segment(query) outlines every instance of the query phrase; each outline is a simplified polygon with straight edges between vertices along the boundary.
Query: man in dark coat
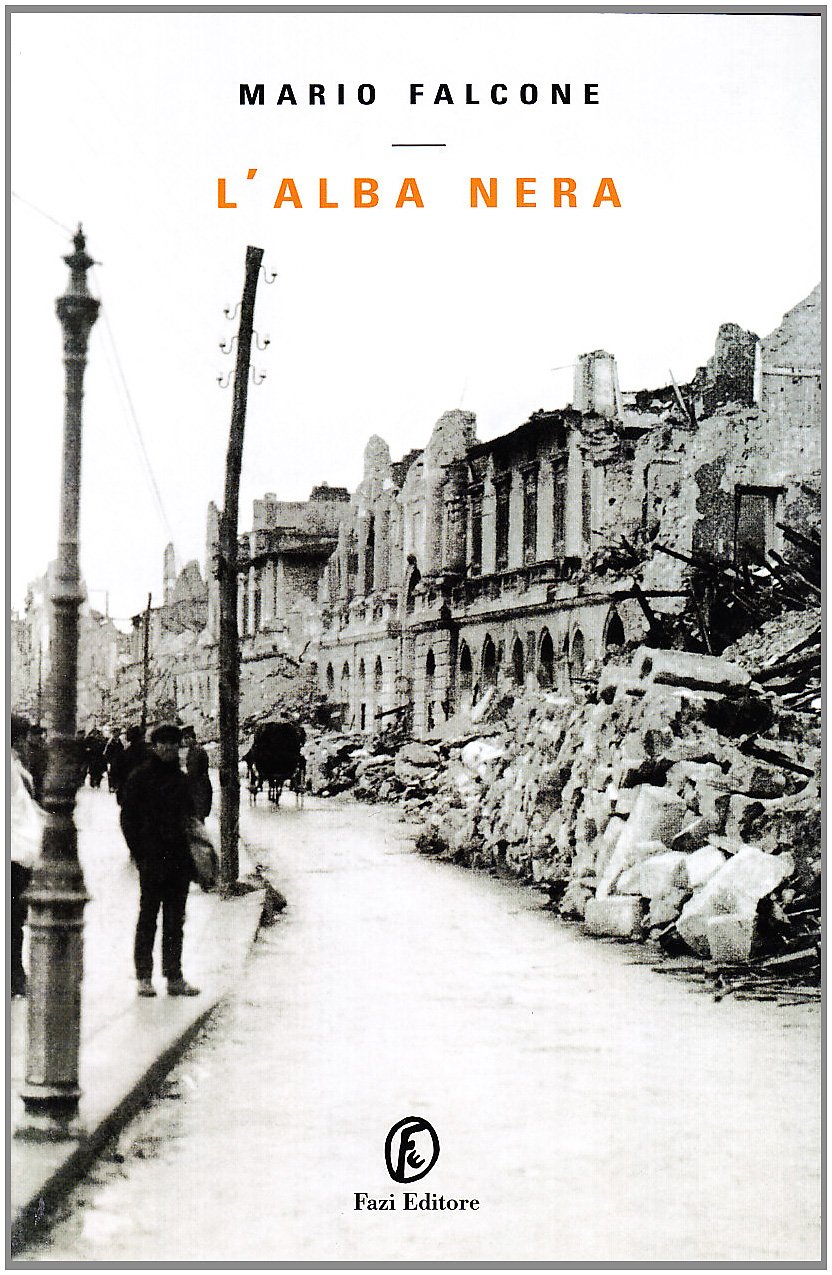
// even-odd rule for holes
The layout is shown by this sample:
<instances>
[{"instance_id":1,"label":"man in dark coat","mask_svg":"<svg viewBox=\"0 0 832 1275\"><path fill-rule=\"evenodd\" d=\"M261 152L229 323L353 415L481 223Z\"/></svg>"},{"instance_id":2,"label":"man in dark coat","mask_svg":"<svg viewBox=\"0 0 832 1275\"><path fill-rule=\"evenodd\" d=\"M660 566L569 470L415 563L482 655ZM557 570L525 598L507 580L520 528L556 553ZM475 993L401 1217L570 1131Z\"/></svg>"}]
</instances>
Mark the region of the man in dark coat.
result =
<instances>
[{"instance_id":1,"label":"man in dark coat","mask_svg":"<svg viewBox=\"0 0 832 1275\"><path fill-rule=\"evenodd\" d=\"M162 972L168 983L168 995L192 996L200 993L182 977L181 959L186 902L193 870L189 847L189 822L194 814L187 777L179 767L178 753L181 733L177 726L165 724L153 729L147 759L131 772L124 784L121 795L121 827L140 877L140 906L135 938L134 956L139 996L156 996L153 981L153 950L158 914L162 909Z\"/></svg>"},{"instance_id":2,"label":"man in dark coat","mask_svg":"<svg viewBox=\"0 0 832 1275\"><path fill-rule=\"evenodd\" d=\"M112 736L105 748L104 757L107 767L109 792L118 794L123 778L125 749L121 737L120 729L116 727L113 731Z\"/></svg>"},{"instance_id":3,"label":"man in dark coat","mask_svg":"<svg viewBox=\"0 0 832 1275\"><path fill-rule=\"evenodd\" d=\"M34 799L40 804L43 797L43 787L48 761L48 748L46 740L46 733L43 726L31 726L26 742L24 763L32 779Z\"/></svg>"},{"instance_id":4,"label":"man in dark coat","mask_svg":"<svg viewBox=\"0 0 832 1275\"><path fill-rule=\"evenodd\" d=\"M149 751L144 736L144 727L135 725L128 728L126 733L127 745L124 751L121 767L121 781L117 795L117 799L121 802L121 792L131 772L148 759Z\"/></svg>"},{"instance_id":5,"label":"man in dark coat","mask_svg":"<svg viewBox=\"0 0 832 1275\"><path fill-rule=\"evenodd\" d=\"M209 760L207 752L196 740L195 729L191 726L185 726L182 731L182 746L187 749L185 769L189 784L194 811L198 819L203 822L208 818L212 807L213 790L209 772Z\"/></svg>"},{"instance_id":6,"label":"man in dark coat","mask_svg":"<svg viewBox=\"0 0 832 1275\"><path fill-rule=\"evenodd\" d=\"M98 727L93 727L86 737L87 768L90 778L90 785L94 788L99 788L106 768L105 756L106 738Z\"/></svg>"}]
</instances>

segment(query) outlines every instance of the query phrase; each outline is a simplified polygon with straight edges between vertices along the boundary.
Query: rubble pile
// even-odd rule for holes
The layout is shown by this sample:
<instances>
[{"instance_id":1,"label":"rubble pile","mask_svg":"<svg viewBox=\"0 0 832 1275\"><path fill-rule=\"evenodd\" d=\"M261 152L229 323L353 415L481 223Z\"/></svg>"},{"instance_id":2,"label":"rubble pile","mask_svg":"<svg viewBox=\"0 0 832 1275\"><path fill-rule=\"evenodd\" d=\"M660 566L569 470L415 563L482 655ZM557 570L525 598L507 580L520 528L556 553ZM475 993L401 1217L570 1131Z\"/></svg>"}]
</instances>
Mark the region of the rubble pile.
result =
<instances>
[{"instance_id":1,"label":"rubble pile","mask_svg":"<svg viewBox=\"0 0 832 1275\"><path fill-rule=\"evenodd\" d=\"M332 796L351 791L357 799L370 802L395 800L408 797L415 791L421 791L426 775L433 775L440 763L437 751L424 745L410 742L403 727L394 726L370 739L362 733L326 732L310 731L304 749L309 790L316 795Z\"/></svg>"},{"instance_id":2,"label":"rubble pile","mask_svg":"<svg viewBox=\"0 0 832 1275\"><path fill-rule=\"evenodd\" d=\"M359 763L367 753L363 735L334 732L314 732L308 730L304 750L307 786L314 795L333 796L352 789L355 784Z\"/></svg>"},{"instance_id":3,"label":"rubble pile","mask_svg":"<svg viewBox=\"0 0 832 1275\"><path fill-rule=\"evenodd\" d=\"M408 805L421 809L426 823L420 849L493 871L508 870L547 891L554 909L582 921L591 934L656 940L669 952L686 951L728 966L763 954L804 952L804 974L816 969L820 871L819 726L815 712L796 712L736 663L718 657L641 647L628 665L606 665L594 694L579 702L553 694L519 695L503 721L493 722L476 737L443 745L447 763L431 774L426 763Z\"/></svg>"}]
</instances>

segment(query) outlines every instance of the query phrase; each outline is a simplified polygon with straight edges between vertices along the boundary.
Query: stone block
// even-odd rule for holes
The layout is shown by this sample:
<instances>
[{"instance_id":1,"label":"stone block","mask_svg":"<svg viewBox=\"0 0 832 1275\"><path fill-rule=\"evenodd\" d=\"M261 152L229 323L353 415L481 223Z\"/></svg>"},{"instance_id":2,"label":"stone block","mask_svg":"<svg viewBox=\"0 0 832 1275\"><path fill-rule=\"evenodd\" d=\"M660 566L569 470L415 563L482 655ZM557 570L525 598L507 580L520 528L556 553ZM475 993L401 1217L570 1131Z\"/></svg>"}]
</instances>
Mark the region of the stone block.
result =
<instances>
[{"instance_id":1,"label":"stone block","mask_svg":"<svg viewBox=\"0 0 832 1275\"><path fill-rule=\"evenodd\" d=\"M650 680L655 684L689 688L712 692L735 692L746 689L751 683L751 676L739 666L719 657L673 650L669 651L650 649L637 652L633 662L633 673L642 680Z\"/></svg>"},{"instance_id":2,"label":"stone block","mask_svg":"<svg viewBox=\"0 0 832 1275\"><path fill-rule=\"evenodd\" d=\"M595 870L598 877L602 875L613 852L618 839L626 825L626 820L614 815L609 821L600 841L595 858Z\"/></svg>"},{"instance_id":3,"label":"stone block","mask_svg":"<svg viewBox=\"0 0 832 1275\"><path fill-rule=\"evenodd\" d=\"M439 759L436 750L426 745L414 742L405 745L396 753L396 761L401 760L415 766L437 766Z\"/></svg>"},{"instance_id":4,"label":"stone block","mask_svg":"<svg viewBox=\"0 0 832 1275\"><path fill-rule=\"evenodd\" d=\"M672 888L665 893L657 896L651 900L647 921L648 926L664 926L669 924L677 918L686 899L688 892L680 888Z\"/></svg>"},{"instance_id":5,"label":"stone block","mask_svg":"<svg viewBox=\"0 0 832 1275\"><path fill-rule=\"evenodd\" d=\"M736 758L732 764L729 776L732 792L758 798L777 798L785 793L787 785L785 774L780 770L764 762L743 758Z\"/></svg>"},{"instance_id":6,"label":"stone block","mask_svg":"<svg viewBox=\"0 0 832 1275\"><path fill-rule=\"evenodd\" d=\"M611 897L589 899L586 904L584 922L587 933L595 935L629 938L640 932L643 910L640 898L633 896L613 896Z\"/></svg>"},{"instance_id":7,"label":"stone block","mask_svg":"<svg viewBox=\"0 0 832 1275\"><path fill-rule=\"evenodd\" d=\"M627 816L631 813L635 806L637 795L637 789L631 788L629 789L616 789L614 805L615 814Z\"/></svg>"},{"instance_id":8,"label":"stone block","mask_svg":"<svg viewBox=\"0 0 832 1275\"><path fill-rule=\"evenodd\" d=\"M629 752L620 756L617 767L614 773L614 780L618 789L624 789L636 783L647 759L646 753L631 748Z\"/></svg>"},{"instance_id":9,"label":"stone block","mask_svg":"<svg viewBox=\"0 0 832 1275\"><path fill-rule=\"evenodd\" d=\"M773 890L794 871L794 862L790 855L784 854L777 856L765 854L753 847L745 847L727 861L692 897L685 905L677 922L677 929L684 942L700 955L709 955L708 924L715 916L735 914L754 917L759 900Z\"/></svg>"},{"instance_id":10,"label":"stone block","mask_svg":"<svg viewBox=\"0 0 832 1275\"><path fill-rule=\"evenodd\" d=\"M633 895L641 897L640 880L640 865L637 864L621 873L614 884L613 890L616 895Z\"/></svg>"},{"instance_id":11,"label":"stone block","mask_svg":"<svg viewBox=\"0 0 832 1275\"><path fill-rule=\"evenodd\" d=\"M687 852L694 851L707 844L710 833L718 833L721 828L721 822L714 813L707 815L699 815L683 826L682 830L671 840L671 849L678 851Z\"/></svg>"},{"instance_id":12,"label":"stone block","mask_svg":"<svg viewBox=\"0 0 832 1275\"><path fill-rule=\"evenodd\" d=\"M749 843L738 838L720 834L712 834L709 838L708 845L724 852L727 855L735 855L744 849L751 848L758 850L763 848L759 846L753 846L749 847Z\"/></svg>"},{"instance_id":13,"label":"stone block","mask_svg":"<svg viewBox=\"0 0 832 1275\"><path fill-rule=\"evenodd\" d=\"M722 867L726 860L726 855L713 845L705 845L686 856L685 869L689 888L695 890L702 886Z\"/></svg>"},{"instance_id":14,"label":"stone block","mask_svg":"<svg viewBox=\"0 0 832 1275\"><path fill-rule=\"evenodd\" d=\"M687 856L680 852L671 850L653 855L645 859L638 865L639 893L645 897L652 899L674 888L683 888L687 883Z\"/></svg>"},{"instance_id":15,"label":"stone block","mask_svg":"<svg viewBox=\"0 0 832 1275\"><path fill-rule=\"evenodd\" d=\"M560 912L566 916L576 916L583 919L585 914L587 903L591 898L591 891L581 883L577 881L571 881L567 888L560 903Z\"/></svg>"},{"instance_id":16,"label":"stone block","mask_svg":"<svg viewBox=\"0 0 832 1275\"><path fill-rule=\"evenodd\" d=\"M470 771L480 772L480 768L500 760L504 756L505 750L501 743L496 743L489 739L479 739L471 741L461 749L461 761Z\"/></svg>"},{"instance_id":17,"label":"stone block","mask_svg":"<svg viewBox=\"0 0 832 1275\"><path fill-rule=\"evenodd\" d=\"M726 963L746 962L750 959L755 930L756 917L752 915L730 914L711 918L707 925L707 938L711 958L715 961Z\"/></svg>"}]
</instances>

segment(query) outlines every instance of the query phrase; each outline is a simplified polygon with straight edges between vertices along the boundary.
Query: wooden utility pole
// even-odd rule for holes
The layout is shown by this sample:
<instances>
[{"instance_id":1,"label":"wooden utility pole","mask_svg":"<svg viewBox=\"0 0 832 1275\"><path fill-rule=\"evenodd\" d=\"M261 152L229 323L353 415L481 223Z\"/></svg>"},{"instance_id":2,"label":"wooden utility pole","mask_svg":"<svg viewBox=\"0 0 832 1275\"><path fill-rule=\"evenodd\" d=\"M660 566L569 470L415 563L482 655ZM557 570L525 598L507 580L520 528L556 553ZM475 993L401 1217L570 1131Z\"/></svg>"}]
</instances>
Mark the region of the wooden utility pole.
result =
<instances>
[{"instance_id":1,"label":"wooden utility pole","mask_svg":"<svg viewBox=\"0 0 832 1275\"><path fill-rule=\"evenodd\" d=\"M149 593L144 618L143 653L142 702L141 721L141 727L144 732L147 722L150 660L149 655L149 640L152 593Z\"/></svg>"},{"instance_id":2,"label":"wooden utility pole","mask_svg":"<svg viewBox=\"0 0 832 1275\"><path fill-rule=\"evenodd\" d=\"M219 530L219 680L220 876L222 888L227 891L236 883L239 873L239 715L240 659L237 613L238 586L237 571L238 507L255 299L259 272L264 249L248 246L246 250L245 277L240 310L232 413L227 456L224 501Z\"/></svg>"}]
</instances>

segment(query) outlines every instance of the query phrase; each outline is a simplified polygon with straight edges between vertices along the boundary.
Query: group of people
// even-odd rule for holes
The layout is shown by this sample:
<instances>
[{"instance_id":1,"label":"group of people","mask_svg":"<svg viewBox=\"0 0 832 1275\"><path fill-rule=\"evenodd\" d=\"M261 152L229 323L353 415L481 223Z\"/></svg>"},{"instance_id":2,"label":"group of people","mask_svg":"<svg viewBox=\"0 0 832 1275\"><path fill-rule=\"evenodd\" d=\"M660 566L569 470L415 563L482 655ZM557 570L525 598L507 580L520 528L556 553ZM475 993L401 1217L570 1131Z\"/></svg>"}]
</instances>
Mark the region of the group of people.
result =
<instances>
[{"instance_id":1,"label":"group of people","mask_svg":"<svg viewBox=\"0 0 832 1275\"><path fill-rule=\"evenodd\" d=\"M197 743L194 729L167 722L153 728L147 741L142 726L128 728L125 744L117 727L108 740L98 728L77 735L80 784L89 773L91 786L99 787L106 769L109 787L119 800L122 832L139 875L140 899L134 946L134 960L139 996L156 996L153 980L153 947L160 910L162 914L162 970L169 996L195 996L200 992L183 978L181 965L186 899L194 871L190 848L196 830L210 814L213 798L207 752ZM11 861L11 994L26 995L26 976L23 960L23 933L26 916L25 892L40 852L44 816L41 805L48 755L44 731L13 714L11 726Z\"/></svg>"},{"instance_id":2,"label":"group of people","mask_svg":"<svg viewBox=\"0 0 832 1275\"><path fill-rule=\"evenodd\" d=\"M99 788L106 772L109 790L121 802L121 792L132 770L147 760L149 750L144 726L135 725L128 727L122 738L122 728L114 727L109 738L95 725L89 732L79 731L76 738L79 773L79 786L84 784L88 776L91 788ZM181 727L179 749L191 789L196 816L203 821L210 815L213 794L209 773L209 761L205 749L197 743L194 727Z\"/></svg>"}]
</instances>

